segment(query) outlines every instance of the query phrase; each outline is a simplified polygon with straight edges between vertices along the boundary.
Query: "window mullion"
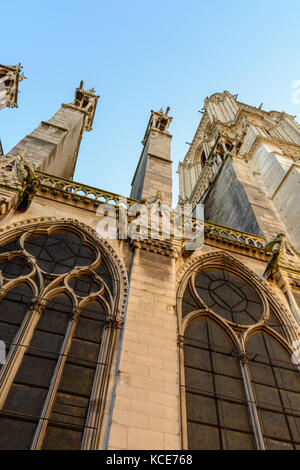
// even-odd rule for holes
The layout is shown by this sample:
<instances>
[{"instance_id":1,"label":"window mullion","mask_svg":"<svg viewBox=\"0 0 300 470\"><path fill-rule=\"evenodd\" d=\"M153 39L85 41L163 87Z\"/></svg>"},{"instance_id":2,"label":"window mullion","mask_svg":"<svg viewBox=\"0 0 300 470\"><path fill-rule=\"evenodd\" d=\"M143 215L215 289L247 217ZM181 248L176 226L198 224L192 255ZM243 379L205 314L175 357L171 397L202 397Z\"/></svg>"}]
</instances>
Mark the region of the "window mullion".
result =
<instances>
[{"instance_id":1,"label":"window mullion","mask_svg":"<svg viewBox=\"0 0 300 470\"><path fill-rule=\"evenodd\" d=\"M116 320L106 321L104 329L98 358L98 362L95 373L92 391L89 402L82 441L81 450L95 449L99 435L99 427L101 415L103 411L104 396L108 386L109 370L112 360L112 356L116 340L120 335L122 324Z\"/></svg>"},{"instance_id":2,"label":"window mullion","mask_svg":"<svg viewBox=\"0 0 300 470\"><path fill-rule=\"evenodd\" d=\"M34 301L27 312L20 328L13 340L14 345L12 345L8 355L6 364L3 365L0 376L0 409L2 409L5 403L8 394L24 355L30 343L36 326L40 318L41 312L44 306L41 302Z\"/></svg>"},{"instance_id":3,"label":"window mullion","mask_svg":"<svg viewBox=\"0 0 300 470\"><path fill-rule=\"evenodd\" d=\"M256 403L254 396L253 388L251 383L248 365L248 359L246 354L241 354L239 357L239 362L242 376L243 380L243 384L246 398L248 404L249 416L255 442L256 446L258 450L265 450L265 445L262 432L261 425L258 414Z\"/></svg>"},{"instance_id":4,"label":"window mullion","mask_svg":"<svg viewBox=\"0 0 300 470\"><path fill-rule=\"evenodd\" d=\"M46 398L43 407L37 428L35 432L31 447L31 450L37 450L41 449L47 426L60 381L63 371L64 366L66 361L68 352L70 348L72 339L75 329L77 323L77 319L79 314L78 309L72 316L68 324L64 340L61 349L59 353L58 359L50 384Z\"/></svg>"}]
</instances>

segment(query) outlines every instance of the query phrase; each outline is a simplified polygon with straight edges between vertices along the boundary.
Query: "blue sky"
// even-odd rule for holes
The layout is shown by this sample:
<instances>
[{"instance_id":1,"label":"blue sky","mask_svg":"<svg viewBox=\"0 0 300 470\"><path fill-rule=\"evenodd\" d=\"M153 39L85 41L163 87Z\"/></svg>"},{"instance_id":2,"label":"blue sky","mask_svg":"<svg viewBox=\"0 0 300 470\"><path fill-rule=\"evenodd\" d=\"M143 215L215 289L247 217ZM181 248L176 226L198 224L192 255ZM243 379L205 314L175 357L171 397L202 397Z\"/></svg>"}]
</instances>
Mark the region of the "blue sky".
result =
<instances>
[{"instance_id":1,"label":"blue sky","mask_svg":"<svg viewBox=\"0 0 300 470\"><path fill-rule=\"evenodd\" d=\"M188 148L185 142L191 142L201 116L198 112L206 96L225 89L238 94L241 101L256 106L263 102L263 109L284 110L293 115L300 116L300 104L292 104L292 83L300 78L300 0L203 0L169 1L120 0L102 1L53 0L49 2L16 0L13 4L6 2L1 5L1 63L11 65L21 62L28 79L20 84L19 109L3 109L0 114L0 136L6 152L43 120L48 120L58 109L63 102L72 102L75 89L82 78L87 88L93 87L101 95L92 132L84 134L74 180L124 195L129 195L131 180L142 149L141 143L151 110L170 105L173 120L169 131L173 134L172 151L174 182L174 203L179 195L176 171L178 161L183 159Z\"/></svg>"}]
</instances>

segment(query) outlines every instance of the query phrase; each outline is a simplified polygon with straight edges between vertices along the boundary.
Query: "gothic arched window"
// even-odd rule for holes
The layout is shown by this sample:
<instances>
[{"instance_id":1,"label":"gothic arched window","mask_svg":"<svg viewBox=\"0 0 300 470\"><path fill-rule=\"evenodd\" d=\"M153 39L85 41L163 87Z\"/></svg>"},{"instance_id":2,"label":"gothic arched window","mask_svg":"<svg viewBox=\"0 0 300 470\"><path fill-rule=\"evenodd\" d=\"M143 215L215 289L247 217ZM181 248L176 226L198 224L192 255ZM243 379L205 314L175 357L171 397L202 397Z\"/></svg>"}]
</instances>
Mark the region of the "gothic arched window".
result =
<instances>
[{"instance_id":1,"label":"gothic arched window","mask_svg":"<svg viewBox=\"0 0 300 470\"><path fill-rule=\"evenodd\" d=\"M111 268L109 258L105 252L91 237L75 227L56 227L51 225L31 228L23 232L16 233L0 247L1 288L0 293L0 339L6 343L7 359L0 372L0 449L70 449L91 448L98 435L104 397L104 384L108 377L111 349L115 332L114 326L119 287Z\"/></svg>"},{"instance_id":2,"label":"gothic arched window","mask_svg":"<svg viewBox=\"0 0 300 470\"><path fill-rule=\"evenodd\" d=\"M300 382L299 371L292 362L290 345L293 327L290 320L283 321L270 295L258 281L252 281L250 277L233 265L231 269L225 268L216 256L216 265L211 264L195 266L191 270L192 274L187 274L179 289L180 335L182 370L182 389L183 433L184 447L191 449L300 449Z\"/></svg>"},{"instance_id":3,"label":"gothic arched window","mask_svg":"<svg viewBox=\"0 0 300 470\"><path fill-rule=\"evenodd\" d=\"M244 394L242 378L237 357L236 347L226 331L208 317L197 317L188 324L185 333L184 357L185 373L185 385L188 443L189 449L253 449L254 447Z\"/></svg>"},{"instance_id":4,"label":"gothic arched window","mask_svg":"<svg viewBox=\"0 0 300 470\"><path fill-rule=\"evenodd\" d=\"M269 450L279 450L300 449L300 378L291 360L291 356L282 346L279 341L266 332L260 331L250 336L246 344L246 349L249 359L249 367L257 403L258 412L266 445Z\"/></svg>"}]
</instances>

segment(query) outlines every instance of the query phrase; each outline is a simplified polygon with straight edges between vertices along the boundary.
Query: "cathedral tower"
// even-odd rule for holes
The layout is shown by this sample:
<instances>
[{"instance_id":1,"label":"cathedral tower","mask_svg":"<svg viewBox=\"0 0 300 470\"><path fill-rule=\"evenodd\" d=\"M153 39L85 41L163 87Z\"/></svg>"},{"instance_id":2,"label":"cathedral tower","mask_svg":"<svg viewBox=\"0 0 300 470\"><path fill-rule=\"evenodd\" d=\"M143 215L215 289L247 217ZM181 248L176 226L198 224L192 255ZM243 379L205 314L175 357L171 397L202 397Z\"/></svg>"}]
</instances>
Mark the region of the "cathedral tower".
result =
<instances>
[{"instance_id":1,"label":"cathedral tower","mask_svg":"<svg viewBox=\"0 0 300 470\"><path fill-rule=\"evenodd\" d=\"M296 249L300 251L300 194L299 190L300 172L299 168L300 154L300 127L294 117L282 112L272 111L268 112L237 101L237 96L226 92L217 93L206 99L202 118L185 159L179 166L180 190L181 199L194 205L200 201L204 203L206 220L271 238L281 231L286 231Z\"/></svg>"}]
</instances>

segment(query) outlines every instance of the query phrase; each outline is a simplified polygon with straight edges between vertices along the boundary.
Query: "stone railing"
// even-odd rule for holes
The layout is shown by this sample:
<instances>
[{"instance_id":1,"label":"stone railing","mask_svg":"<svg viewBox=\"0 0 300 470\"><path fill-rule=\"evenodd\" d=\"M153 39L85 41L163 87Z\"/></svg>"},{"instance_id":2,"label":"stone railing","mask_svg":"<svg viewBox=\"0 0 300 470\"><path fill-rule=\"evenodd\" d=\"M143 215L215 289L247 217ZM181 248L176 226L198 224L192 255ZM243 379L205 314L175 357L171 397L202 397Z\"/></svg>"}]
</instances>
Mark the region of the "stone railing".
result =
<instances>
[{"instance_id":1,"label":"stone railing","mask_svg":"<svg viewBox=\"0 0 300 470\"><path fill-rule=\"evenodd\" d=\"M64 199L69 199L75 203L82 202L94 204L97 206L100 204L111 204L116 207L121 207L127 209L140 201L86 185L40 172L36 172L40 180L39 192L44 193L51 192L52 195L60 196ZM238 245L247 249L262 250L265 243L265 239L255 235L205 221L204 224L204 233L206 241L210 239L229 245ZM191 217L188 223L194 231L197 224L198 228L203 222ZM173 212L175 217L180 213Z\"/></svg>"},{"instance_id":2,"label":"stone railing","mask_svg":"<svg viewBox=\"0 0 300 470\"><path fill-rule=\"evenodd\" d=\"M263 249L266 242L265 238L237 230L222 226L209 222L205 222L205 238L219 239L222 240L227 239L227 244L242 244L251 247L259 249Z\"/></svg>"},{"instance_id":3,"label":"stone railing","mask_svg":"<svg viewBox=\"0 0 300 470\"><path fill-rule=\"evenodd\" d=\"M125 197L103 190L79 183L40 172L36 172L40 180L39 190L46 193L49 189L53 193L61 194L65 198L70 198L74 201L87 200L90 202L106 204L112 204L115 206L129 207L137 203L138 201L134 199Z\"/></svg>"}]
</instances>

